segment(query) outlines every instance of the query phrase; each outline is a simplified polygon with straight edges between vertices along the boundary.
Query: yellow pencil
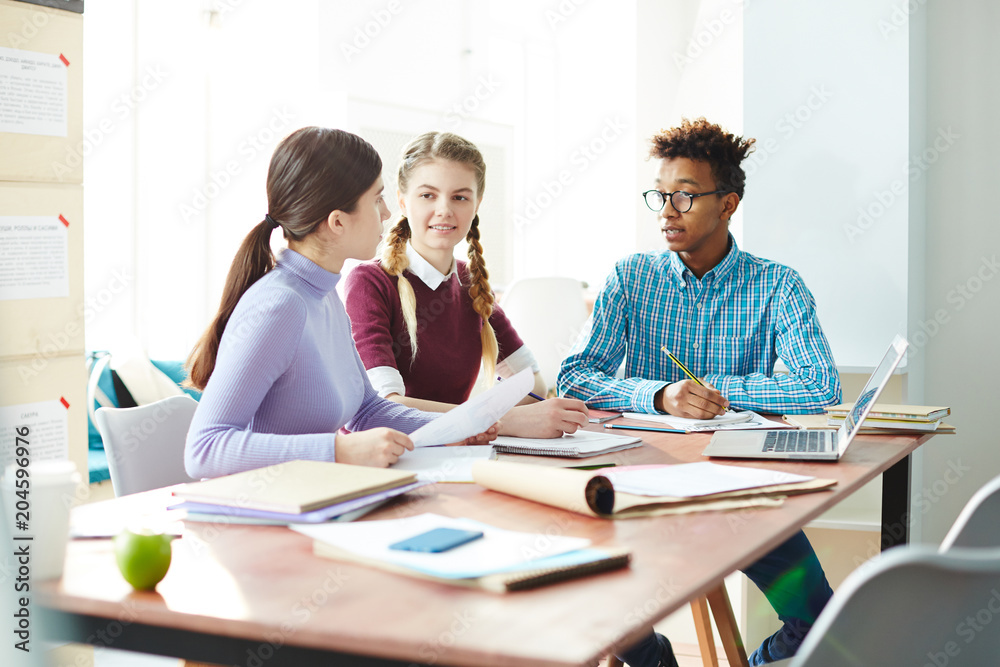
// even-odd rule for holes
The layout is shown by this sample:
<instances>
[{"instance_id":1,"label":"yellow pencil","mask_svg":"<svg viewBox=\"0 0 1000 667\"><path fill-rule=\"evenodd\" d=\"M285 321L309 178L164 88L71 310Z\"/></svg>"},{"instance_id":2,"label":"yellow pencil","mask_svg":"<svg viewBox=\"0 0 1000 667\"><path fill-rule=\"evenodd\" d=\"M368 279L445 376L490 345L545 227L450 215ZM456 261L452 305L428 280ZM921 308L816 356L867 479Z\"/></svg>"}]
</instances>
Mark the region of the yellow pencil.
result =
<instances>
[{"instance_id":1,"label":"yellow pencil","mask_svg":"<svg viewBox=\"0 0 1000 667\"><path fill-rule=\"evenodd\" d=\"M667 349L665 345L660 348L668 357L671 361L679 367L686 376L701 386L705 386L703 382L697 377L676 357ZM734 411L728 406L726 406L726 411L730 412Z\"/></svg>"}]
</instances>

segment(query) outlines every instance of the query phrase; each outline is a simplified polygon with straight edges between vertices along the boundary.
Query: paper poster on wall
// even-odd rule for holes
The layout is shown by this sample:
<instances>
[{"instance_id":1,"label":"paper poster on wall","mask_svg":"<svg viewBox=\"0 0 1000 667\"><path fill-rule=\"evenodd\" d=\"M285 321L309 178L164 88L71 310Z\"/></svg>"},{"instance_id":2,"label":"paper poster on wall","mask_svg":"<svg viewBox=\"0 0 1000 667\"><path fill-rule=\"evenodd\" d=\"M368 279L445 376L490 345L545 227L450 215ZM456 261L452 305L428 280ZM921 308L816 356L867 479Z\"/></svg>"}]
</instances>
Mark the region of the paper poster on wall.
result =
<instances>
[{"instance_id":1,"label":"paper poster on wall","mask_svg":"<svg viewBox=\"0 0 1000 667\"><path fill-rule=\"evenodd\" d=\"M13 462L17 444L27 448L29 461L33 463L45 460L64 460L68 458L68 408L62 399L0 407L0 467L1 471ZM17 429L26 434L20 437Z\"/></svg>"},{"instance_id":2,"label":"paper poster on wall","mask_svg":"<svg viewBox=\"0 0 1000 667\"><path fill-rule=\"evenodd\" d=\"M68 224L62 216L0 216L0 300L63 297L69 297L68 264Z\"/></svg>"},{"instance_id":3,"label":"paper poster on wall","mask_svg":"<svg viewBox=\"0 0 1000 667\"><path fill-rule=\"evenodd\" d=\"M67 137L68 79L67 72L68 62L57 55L0 47L0 132Z\"/></svg>"}]
</instances>

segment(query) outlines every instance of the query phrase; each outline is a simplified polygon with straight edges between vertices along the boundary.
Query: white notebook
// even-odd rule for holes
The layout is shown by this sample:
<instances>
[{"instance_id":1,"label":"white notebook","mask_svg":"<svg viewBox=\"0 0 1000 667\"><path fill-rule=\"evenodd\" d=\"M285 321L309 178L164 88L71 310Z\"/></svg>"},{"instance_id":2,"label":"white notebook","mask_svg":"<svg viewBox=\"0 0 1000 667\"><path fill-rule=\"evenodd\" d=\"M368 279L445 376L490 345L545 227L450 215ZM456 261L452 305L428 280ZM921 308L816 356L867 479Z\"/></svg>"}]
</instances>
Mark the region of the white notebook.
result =
<instances>
[{"instance_id":1,"label":"white notebook","mask_svg":"<svg viewBox=\"0 0 1000 667\"><path fill-rule=\"evenodd\" d=\"M494 450L499 453L536 455L575 458L584 458L636 447L642 444L639 437L581 431L571 434L567 434L560 438L545 439L499 436L493 443Z\"/></svg>"},{"instance_id":2,"label":"white notebook","mask_svg":"<svg viewBox=\"0 0 1000 667\"><path fill-rule=\"evenodd\" d=\"M719 427L724 427L736 424L741 424L753 421L758 415L750 411L736 411L723 414L710 419L695 419L679 417L668 414L624 413L622 417L664 424L673 428L689 431L696 430L714 430Z\"/></svg>"}]
</instances>

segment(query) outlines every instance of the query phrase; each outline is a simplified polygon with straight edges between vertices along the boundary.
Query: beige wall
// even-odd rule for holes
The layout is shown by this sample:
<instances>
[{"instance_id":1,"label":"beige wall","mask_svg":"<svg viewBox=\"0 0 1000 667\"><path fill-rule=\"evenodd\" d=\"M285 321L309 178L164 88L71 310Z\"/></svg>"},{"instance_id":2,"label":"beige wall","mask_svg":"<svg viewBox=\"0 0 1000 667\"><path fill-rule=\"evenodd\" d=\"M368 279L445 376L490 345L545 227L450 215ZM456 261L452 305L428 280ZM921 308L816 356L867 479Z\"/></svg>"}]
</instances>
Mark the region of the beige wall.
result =
<instances>
[{"instance_id":1,"label":"beige wall","mask_svg":"<svg viewBox=\"0 0 1000 667\"><path fill-rule=\"evenodd\" d=\"M3 324L3 334L0 338L0 406L64 398L69 404L69 456L85 479L87 471L86 379L84 359L83 240L82 162L65 159L81 141L83 64L82 15L9 0L0 0L0 46L64 56L68 60L67 87L68 101L66 138L0 132L0 216L64 216L68 221L69 297L0 301L0 320Z\"/></svg>"},{"instance_id":2,"label":"beige wall","mask_svg":"<svg viewBox=\"0 0 1000 667\"><path fill-rule=\"evenodd\" d=\"M957 436L933 439L922 451L920 468L913 482L913 511L921 541L938 543L969 498L982 485L1000 473L1000 439L995 426L999 395L1000 355L997 351L997 333L1000 329L1000 231L991 194L995 190L1000 139L995 111L1000 105L1000 81L993 67L1000 57L1000 48L995 29L1000 22L1000 4L987 0L922 4L925 24L921 26L926 42L926 130L922 138L925 146L932 146L940 130L950 128L959 138L926 172L926 249L921 261L925 273L924 320L921 336L911 330L911 341L917 344L924 363L923 402L952 406ZM931 321L939 316L944 322L935 327Z\"/></svg>"}]
</instances>

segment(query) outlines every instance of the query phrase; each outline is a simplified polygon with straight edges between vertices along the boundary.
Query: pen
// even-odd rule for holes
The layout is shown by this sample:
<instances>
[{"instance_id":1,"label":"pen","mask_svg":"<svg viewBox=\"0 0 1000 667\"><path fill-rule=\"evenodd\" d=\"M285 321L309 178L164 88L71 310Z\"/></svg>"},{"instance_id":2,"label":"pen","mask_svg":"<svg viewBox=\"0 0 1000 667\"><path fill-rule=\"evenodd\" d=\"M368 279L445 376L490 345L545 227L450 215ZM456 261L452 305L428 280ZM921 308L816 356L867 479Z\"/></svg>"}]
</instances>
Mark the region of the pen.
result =
<instances>
[{"instance_id":1,"label":"pen","mask_svg":"<svg viewBox=\"0 0 1000 667\"><path fill-rule=\"evenodd\" d=\"M697 377L676 357L667 349L665 345L660 348L676 366L677 365L687 377L699 385L705 387L704 383ZM725 409L728 412L733 412L732 408L727 405Z\"/></svg>"},{"instance_id":2,"label":"pen","mask_svg":"<svg viewBox=\"0 0 1000 667\"><path fill-rule=\"evenodd\" d=\"M542 397L534 393L529 391L527 395L539 401L543 401L546 400ZM498 376L496 381L500 382L504 380L502 377Z\"/></svg>"},{"instance_id":3,"label":"pen","mask_svg":"<svg viewBox=\"0 0 1000 667\"><path fill-rule=\"evenodd\" d=\"M611 429L618 429L633 430L648 431L672 433L687 433L687 431L680 429L676 429L661 427L624 425L620 424L604 424L604 428Z\"/></svg>"}]
</instances>

